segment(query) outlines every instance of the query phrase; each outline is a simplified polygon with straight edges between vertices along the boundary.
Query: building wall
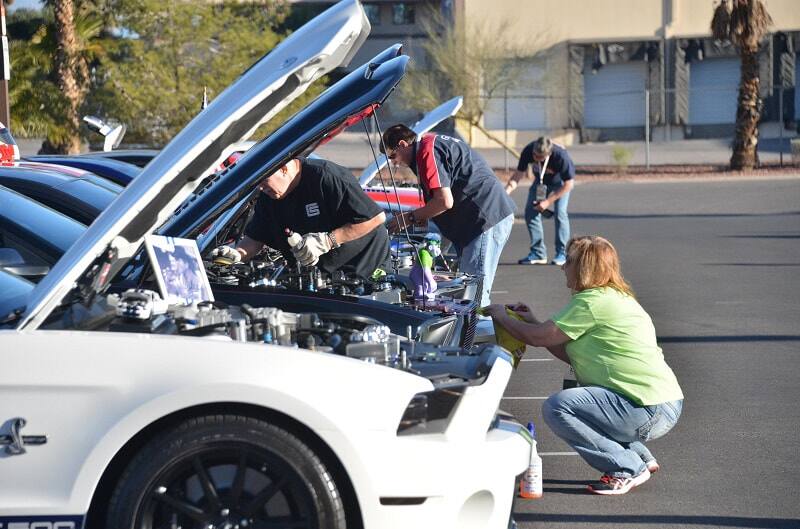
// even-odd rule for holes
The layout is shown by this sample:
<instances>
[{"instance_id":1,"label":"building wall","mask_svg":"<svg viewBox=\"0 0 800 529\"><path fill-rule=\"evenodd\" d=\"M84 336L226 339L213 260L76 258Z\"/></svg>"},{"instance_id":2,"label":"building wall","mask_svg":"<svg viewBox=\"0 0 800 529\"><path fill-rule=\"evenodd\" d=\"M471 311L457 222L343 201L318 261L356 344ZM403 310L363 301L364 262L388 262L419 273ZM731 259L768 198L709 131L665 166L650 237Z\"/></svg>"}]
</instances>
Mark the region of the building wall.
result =
<instances>
[{"instance_id":1,"label":"building wall","mask_svg":"<svg viewBox=\"0 0 800 529\"><path fill-rule=\"evenodd\" d=\"M706 59L735 56L735 49L718 45L710 37L709 27L716 1L712 0L562 0L558 2L539 0L466 0L458 4L457 15L461 24L503 24L507 32L521 43L534 42L541 48L542 41L546 42L547 53L538 60L546 73L537 86L529 86L529 93L543 93L548 97L544 129L499 131L518 146L544 132L568 142L570 137L584 140L631 139L644 136L644 127L586 129L584 110L597 110L583 97L587 79L595 70L591 64L597 45L605 49L615 45L624 45L631 50L650 46L657 50L657 58L648 57L645 83L650 90L650 127L668 128L667 137L699 137L703 135L725 135L732 125L724 123L691 127L690 118L697 116L697 107L690 113L690 104L698 105L697 87L691 78L689 60L685 54L687 45L698 42L705 46ZM785 32L800 44L800 0L766 0L767 8L773 18L772 33ZM777 101L769 88L781 82L774 73L781 59L771 39L760 54L763 94L765 101L765 121L777 116ZM472 131L477 143L489 146L491 141ZM627 55L608 62L643 59ZM794 63L794 53L785 56ZM794 89L783 80L785 88ZM494 108L503 108L498 102ZM522 86L518 93L526 92Z\"/></svg>"},{"instance_id":2,"label":"building wall","mask_svg":"<svg viewBox=\"0 0 800 529\"><path fill-rule=\"evenodd\" d=\"M705 36L710 34L709 28L715 3L709 0L664 0L665 4L673 5L673 22L668 28L667 37ZM766 0L765 5L773 20L773 24L770 29L772 32L781 31L795 31L800 29L800 2L796 0Z\"/></svg>"},{"instance_id":3,"label":"building wall","mask_svg":"<svg viewBox=\"0 0 800 529\"><path fill-rule=\"evenodd\" d=\"M711 0L561 0L557 2L541 0L468 0L463 3L462 13L466 20L483 20L487 21L510 20L518 21L509 30L518 32L522 40L532 31L543 31L555 40L585 41L598 40L665 38L710 35L709 27L715 3ZM768 0L766 4L774 22L771 31L800 30L800 2L796 0Z\"/></svg>"}]
</instances>

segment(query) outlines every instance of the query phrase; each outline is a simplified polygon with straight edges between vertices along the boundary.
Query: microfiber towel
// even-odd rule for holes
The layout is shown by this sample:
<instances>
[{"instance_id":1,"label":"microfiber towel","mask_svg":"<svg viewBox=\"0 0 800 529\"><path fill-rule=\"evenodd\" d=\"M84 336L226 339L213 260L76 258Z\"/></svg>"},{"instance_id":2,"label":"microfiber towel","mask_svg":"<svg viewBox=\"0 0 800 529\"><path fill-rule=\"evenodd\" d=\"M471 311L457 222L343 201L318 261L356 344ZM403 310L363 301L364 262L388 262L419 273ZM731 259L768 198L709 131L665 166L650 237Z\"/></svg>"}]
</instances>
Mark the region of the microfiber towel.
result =
<instances>
[{"instance_id":1,"label":"microfiber towel","mask_svg":"<svg viewBox=\"0 0 800 529\"><path fill-rule=\"evenodd\" d=\"M526 344L512 336L505 328L493 320L495 335L497 344L509 351L512 355L513 361L513 367L516 368L525 352L526 348ZM522 317L513 310L506 308L507 314L513 318L520 321L524 321ZM480 315L485 315L483 308L478 310Z\"/></svg>"}]
</instances>

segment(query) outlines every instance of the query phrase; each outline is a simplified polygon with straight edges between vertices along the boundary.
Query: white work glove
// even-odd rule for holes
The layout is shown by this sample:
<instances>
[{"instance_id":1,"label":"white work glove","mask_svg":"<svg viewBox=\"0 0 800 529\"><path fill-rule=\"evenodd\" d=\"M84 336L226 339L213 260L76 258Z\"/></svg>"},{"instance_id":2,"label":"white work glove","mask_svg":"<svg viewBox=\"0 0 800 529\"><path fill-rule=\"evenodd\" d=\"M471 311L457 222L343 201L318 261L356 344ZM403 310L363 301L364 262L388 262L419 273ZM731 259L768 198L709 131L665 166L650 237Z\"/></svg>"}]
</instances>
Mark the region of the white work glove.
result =
<instances>
[{"instance_id":1,"label":"white work glove","mask_svg":"<svg viewBox=\"0 0 800 529\"><path fill-rule=\"evenodd\" d=\"M294 256L299 263L304 266L313 266L319 261L319 257L327 253L334 248L334 242L328 232L317 232L304 235L298 243L293 245L289 243Z\"/></svg>"},{"instance_id":2,"label":"white work glove","mask_svg":"<svg viewBox=\"0 0 800 529\"><path fill-rule=\"evenodd\" d=\"M215 248L211 253L212 259L215 264L224 264L222 265L238 263L242 261L242 253L235 248L225 245Z\"/></svg>"}]
</instances>

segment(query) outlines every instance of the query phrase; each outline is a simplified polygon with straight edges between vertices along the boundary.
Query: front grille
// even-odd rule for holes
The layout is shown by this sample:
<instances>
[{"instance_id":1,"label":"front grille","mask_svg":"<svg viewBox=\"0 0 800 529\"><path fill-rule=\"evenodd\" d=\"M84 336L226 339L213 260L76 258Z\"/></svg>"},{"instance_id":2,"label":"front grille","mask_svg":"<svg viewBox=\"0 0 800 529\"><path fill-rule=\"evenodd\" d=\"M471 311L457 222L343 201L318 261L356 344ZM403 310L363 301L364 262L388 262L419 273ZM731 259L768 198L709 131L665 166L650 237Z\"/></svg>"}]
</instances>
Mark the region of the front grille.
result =
<instances>
[{"instance_id":1,"label":"front grille","mask_svg":"<svg viewBox=\"0 0 800 529\"><path fill-rule=\"evenodd\" d=\"M462 342L461 346L465 348L470 348L474 343L478 319L477 314L477 303L473 303L470 312L463 315L465 319L464 326L464 330L462 336Z\"/></svg>"},{"instance_id":2,"label":"front grille","mask_svg":"<svg viewBox=\"0 0 800 529\"><path fill-rule=\"evenodd\" d=\"M474 289L472 292L472 303L469 313L465 315L464 327L462 337L462 347L467 348L471 347L474 343L478 321L477 310L480 305L482 292L483 276L475 276L473 278ZM465 291L465 297L468 297L468 293Z\"/></svg>"}]
</instances>

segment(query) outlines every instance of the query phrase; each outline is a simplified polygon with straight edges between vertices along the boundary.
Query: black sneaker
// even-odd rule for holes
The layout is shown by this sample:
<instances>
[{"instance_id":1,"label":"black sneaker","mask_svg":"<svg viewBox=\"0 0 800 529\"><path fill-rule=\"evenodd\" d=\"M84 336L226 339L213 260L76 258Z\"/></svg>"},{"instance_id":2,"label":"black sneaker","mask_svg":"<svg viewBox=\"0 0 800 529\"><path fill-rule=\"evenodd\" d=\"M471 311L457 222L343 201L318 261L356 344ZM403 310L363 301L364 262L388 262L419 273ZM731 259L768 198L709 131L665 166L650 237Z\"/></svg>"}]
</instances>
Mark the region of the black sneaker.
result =
<instances>
[{"instance_id":1,"label":"black sneaker","mask_svg":"<svg viewBox=\"0 0 800 529\"><path fill-rule=\"evenodd\" d=\"M649 470L645 469L642 473L634 477L623 478L621 477L614 477L607 475L603 475L598 482L588 485L588 490L594 494L607 495L621 495L626 493L631 489L645 482L650 478L651 474Z\"/></svg>"}]
</instances>

